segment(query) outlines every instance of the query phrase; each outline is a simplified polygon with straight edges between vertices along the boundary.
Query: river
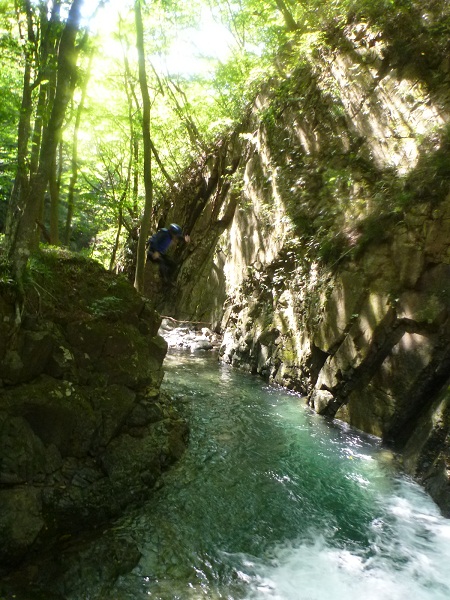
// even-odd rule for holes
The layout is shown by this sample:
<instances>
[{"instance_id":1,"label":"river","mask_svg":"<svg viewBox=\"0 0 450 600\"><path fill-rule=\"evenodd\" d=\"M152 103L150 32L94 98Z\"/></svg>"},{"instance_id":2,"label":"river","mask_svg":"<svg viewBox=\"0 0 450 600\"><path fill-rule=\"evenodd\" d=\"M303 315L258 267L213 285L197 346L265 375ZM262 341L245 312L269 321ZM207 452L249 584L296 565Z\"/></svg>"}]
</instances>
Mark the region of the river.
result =
<instances>
[{"instance_id":1,"label":"river","mask_svg":"<svg viewBox=\"0 0 450 600\"><path fill-rule=\"evenodd\" d=\"M167 356L165 386L191 422L190 446L180 462L165 475L163 484L146 505L121 518L107 534L114 537L116 548L122 544L122 560L95 540L67 565L65 577L58 577L58 592L69 600L217 599L244 600L448 600L450 596L450 521L443 519L434 503L422 489L401 472L391 454L376 440L337 422L327 421L308 409L301 398L216 362L215 358L174 354ZM111 578L107 562L124 560L115 575ZM138 547L141 559L127 557L127 547Z\"/></svg>"}]
</instances>

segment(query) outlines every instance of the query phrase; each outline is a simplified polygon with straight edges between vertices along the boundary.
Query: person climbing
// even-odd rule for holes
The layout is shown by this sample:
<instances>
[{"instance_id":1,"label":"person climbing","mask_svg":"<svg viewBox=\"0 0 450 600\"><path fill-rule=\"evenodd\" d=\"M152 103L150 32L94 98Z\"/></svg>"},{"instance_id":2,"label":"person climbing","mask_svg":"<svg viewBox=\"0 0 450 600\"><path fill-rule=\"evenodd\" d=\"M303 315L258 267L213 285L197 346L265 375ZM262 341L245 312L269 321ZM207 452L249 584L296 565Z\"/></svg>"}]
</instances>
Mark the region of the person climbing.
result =
<instances>
[{"instance_id":1,"label":"person climbing","mask_svg":"<svg viewBox=\"0 0 450 600\"><path fill-rule=\"evenodd\" d=\"M190 236L182 233L182 228L177 224L173 223L167 228L161 228L147 240L147 261L158 264L160 276L164 283L170 283L176 268L176 262L166 254L170 247L179 240L183 240L188 244L190 241Z\"/></svg>"}]
</instances>

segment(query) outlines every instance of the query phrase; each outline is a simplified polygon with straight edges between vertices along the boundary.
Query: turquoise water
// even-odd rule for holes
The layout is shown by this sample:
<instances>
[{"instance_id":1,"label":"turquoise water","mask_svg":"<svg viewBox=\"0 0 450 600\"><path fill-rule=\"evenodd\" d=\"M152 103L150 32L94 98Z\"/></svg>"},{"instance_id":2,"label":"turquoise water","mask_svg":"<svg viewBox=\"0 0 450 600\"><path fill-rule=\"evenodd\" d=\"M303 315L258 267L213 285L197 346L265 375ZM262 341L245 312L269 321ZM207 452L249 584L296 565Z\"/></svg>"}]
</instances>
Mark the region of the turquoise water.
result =
<instances>
[{"instance_id":1,"label":"turquoise water","mask_svg":"<svg viewBox=\"0 0 450 600\"><path fill-rule=\"evenodd\" d=\"M351 599L426 600L450 599L450 525L423 490L398 472L390 456L377 441L337 423L330 423L308 410L300 398L205 358L168 356L166 387L191 418L191 445L183 460L168 476L155 501L122 527L139 538L142 557L136 569L120 578L110 590L110 597L123 599L158 598L164 599L203 598L308 600Z\"/></svg>"},{"instance_id":2,"label":"turquoise water","mask_svg":"<svg viewBox=\"0 0 450 600\"><path fill-rule=\"evenodd\" d=\"M266 386L261 380L235 371L210 358L175 355L167 357L166 387L191 422L190 446L181 461L164 477L164 484L146 505L118 521L110 531L65 566L65 574L58 577L57 592L70 600L216 599L245 600L449 600L450 596L450 522L441 517L437 508L423 490L398 471L389 453L375 440L337 423L328 422L310 411L300 397ZM120 576L111 578L111 562L119 561ZM141 557L131 558L128 549L138 547Z\"/></svg>"}]
</instances>

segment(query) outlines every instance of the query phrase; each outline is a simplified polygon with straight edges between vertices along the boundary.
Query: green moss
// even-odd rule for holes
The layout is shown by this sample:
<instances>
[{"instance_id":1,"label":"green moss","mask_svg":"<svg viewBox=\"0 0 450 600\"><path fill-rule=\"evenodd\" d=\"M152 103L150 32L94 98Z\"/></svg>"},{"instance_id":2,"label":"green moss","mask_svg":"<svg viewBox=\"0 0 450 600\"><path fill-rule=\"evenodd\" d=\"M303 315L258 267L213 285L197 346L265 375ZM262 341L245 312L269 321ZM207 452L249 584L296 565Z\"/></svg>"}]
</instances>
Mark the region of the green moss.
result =
<instances>
[{"instance_id":1,"label":"green moss","mask_svg":"<svg viewBox=\"0 0 450 600\"><path fill-rule=\"evenodd\" d=\"M279 353L279 357L282 363L289 366L294 365L298 362L298 357L296 353L293 348L289 347L283 346Z\"/></svg>"},{"instance_id":2,"label":"green moss","mask_svg":"<svg viewBox=\"0 0 450 600\"><path fill-rule=\"evenodd\" d=\"M79 318L110 317L134 309L141 301L135 290L125 278L107 271L96 261L63 249L55 248L47 248L34 254L28 264L24 284L27 311L32 314L61 316L66 313L78 313Z\"/></svg>"}]
</instances>

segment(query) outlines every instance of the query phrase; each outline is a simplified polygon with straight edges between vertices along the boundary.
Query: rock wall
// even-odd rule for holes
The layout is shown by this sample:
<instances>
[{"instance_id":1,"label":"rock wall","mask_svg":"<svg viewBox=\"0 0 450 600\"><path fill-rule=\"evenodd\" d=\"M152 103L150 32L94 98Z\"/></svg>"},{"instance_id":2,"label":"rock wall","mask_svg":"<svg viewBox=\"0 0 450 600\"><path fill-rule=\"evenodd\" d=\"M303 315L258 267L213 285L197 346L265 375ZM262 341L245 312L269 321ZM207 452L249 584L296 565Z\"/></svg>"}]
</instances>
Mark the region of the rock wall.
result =
<instances>
[{"instance_id":1,"label":"rock wall","mask_svg":"<svg viewBox=\"0 0 450 600\"><path fill-rule=\"evenodd\" d=\"M172 249L174 261L181 265L174 285L169 291L161 286L155 266L147 263L145 278L145 292L153 306L164 315L170 315L206 325L213 324L214 329L220 327L223 311L223 305L227 297L227 286L224 268L227 261L226 244L220 242L221 235L230 227L235 215L239 200L239 191L234 188L232 183L240 180L239 167L244 163L247 150L241 134L247 130L248 124L244 115L242 124L228 136L222 139L183 174L180 185L170 191L170 195L162 205L172 207L160 220L164 223L177 222L191 237L191 243Z\"/></svg>"},{"instance_id":2,"label":"rock wall","mask_svg":"<svg viewBox=\"0 0 450 600\"><path fill-rule=\"evenodd\" d=\"M229 259L226 266L229 300L223 323L226 338L221 352L225 361L265 376L268 380L302 392L317 413L345 420L354 426L383 438L404 452L406 469L423 482L450 517L449 461L450 309L450 172L448 155L449 75L448 63L441 63L441 87L434 93L416 77L385 64L386 40L363 26L346 30L346 44L323 52L320 63L308 72L303 69L304 83L289 86L297 100L280 102L267 95L254 110L261 120L252 137L254 149L244 170L244 196L250 207L239 212L230 230Z\"/></svg>"},{"instance_id":3,"label":"rock wall","mask_svg":"<svg viewBox=\"0 0 450 600\"><path fill-rule=\"evenodd\" d=\"M157 334L160 318L125 280L118 279L91 261L46 251L31 269L31 278L26 285L26 305L21 325L16 325L15 292L5 284L0 291L0 519L0 565L14 565L31 550L36 551L60 537L100 525L120 512L127 505L148 499L161 473L180 456L184 449L188 433L186 425L159 389L163 375L162 364L166 351L166 342Z\"/></svg>"},{"instance_id":4,"label":"rock wall","mask_svg":"<svg viewBox=\"0 0 450 600\"><path fill-rule=\"evenodd\" d=\"M380 245L372 244L357 261L348 261L331 275L315 265L292 267L278 283L266 271L259 272L259 280L236 296L226 313L224 343L222 350L223 360L266 377L270 381L300 391L318 413L341 419L362 430L381 437L405 453L405 466L433 492L446 514L450 515L448 476L450 353L450 281L449 246L450 198L433 215L422 205L397 226L396 236Z\"/></svg>"},{"instance_id":5,"label":"rock wall","mask_svg":"<svg viewBox=\"0 0 450 600\"><path fill-rule=\"evenodd\" d=\"M440 39L433 47L437 28L424 29L416 41L410 39L407 56L397 40L366 25L351 25L343 32L330 34L327 44L318 43L307 61L303 53L295 66L267 84L227 154L242 156L235 170L241 185L232 220L202 265L204 280L216 274L225 303L220 327L224 334L221 359L302 393L317 413L345 420L358 428L381 437L403 453L405 466L431 493L450 517L449 461L450 309L450 67ZM218 320L213 285L204 286L189 265L195 263L196 247L185 258L179 279L189 273L190 299L178 298L171 308L181 317ZM430 57L434 46L433 70L425 69L423 55ZM211 300L195 293L196 288L207 289ZM231 197L223 195L222 211ZM183 212L189 213L189 193Z\"/></svg>"}]
</instances>

